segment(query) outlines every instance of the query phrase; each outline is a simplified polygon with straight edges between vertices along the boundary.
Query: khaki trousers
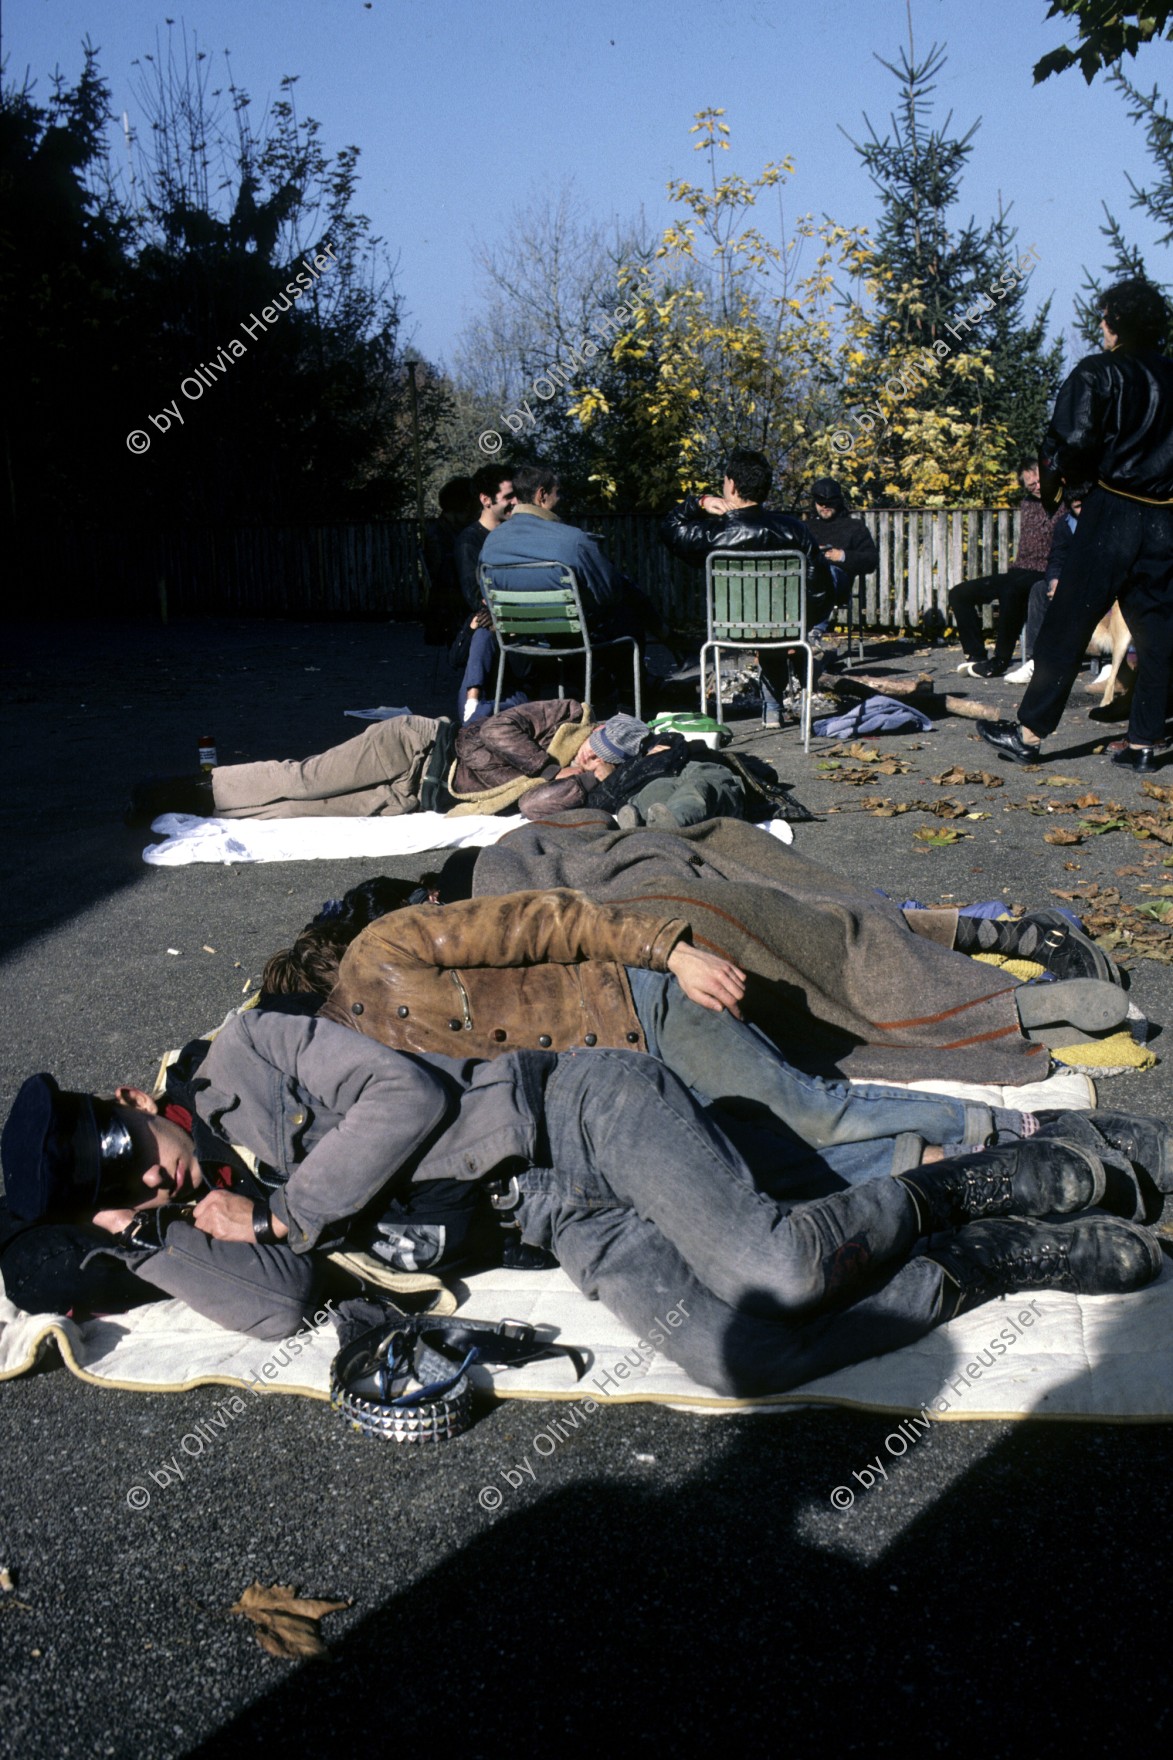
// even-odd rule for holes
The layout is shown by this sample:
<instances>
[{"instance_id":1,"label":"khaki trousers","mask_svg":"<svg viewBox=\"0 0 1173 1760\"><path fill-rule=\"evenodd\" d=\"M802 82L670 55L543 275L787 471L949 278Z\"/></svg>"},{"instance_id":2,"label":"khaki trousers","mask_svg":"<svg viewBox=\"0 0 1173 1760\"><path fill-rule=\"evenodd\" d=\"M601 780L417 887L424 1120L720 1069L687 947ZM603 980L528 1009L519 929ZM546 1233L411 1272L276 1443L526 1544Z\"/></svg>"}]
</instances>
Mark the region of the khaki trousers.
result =
<instances>
[{"instance_id":1,"label":"khaki trousers","mask_svg":"<svg viewBox=\"0 0 1173 1760\"><path fill-rule=\"evenodd\" d=\"M410 714L371 724L356 737L304 761L284 760L215 767L211 774L216 817L268 819L307 816L371 816L404 814L417 810L422 774L436 737L438 721Z\"/></svg>"}]
</instances>

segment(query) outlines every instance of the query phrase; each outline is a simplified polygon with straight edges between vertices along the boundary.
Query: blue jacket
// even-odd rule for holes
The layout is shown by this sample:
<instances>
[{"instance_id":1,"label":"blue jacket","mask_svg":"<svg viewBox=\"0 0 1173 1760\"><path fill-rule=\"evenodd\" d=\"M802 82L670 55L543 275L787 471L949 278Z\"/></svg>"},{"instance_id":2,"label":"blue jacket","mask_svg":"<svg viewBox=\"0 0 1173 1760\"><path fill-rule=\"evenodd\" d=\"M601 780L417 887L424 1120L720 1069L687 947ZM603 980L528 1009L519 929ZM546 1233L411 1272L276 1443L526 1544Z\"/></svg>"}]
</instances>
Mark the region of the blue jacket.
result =
<instances>
[{"instance_id":1,"label":"blue jacket","mask_svg":"<svg viewBox=\"0 0 1173 1760\"><path fill-rule=\"evenodd\" d=\"M597 541L579 528L563 523L555 515L520 505L506 521L486 535L480 560L496 569L521 562L556 561L575 570L585 610L611 611L619 607L625 592L625 579L605 555ZM523 573L507 583L511 588L525 588L528 578Z\"/></svg>"}]
</instances>

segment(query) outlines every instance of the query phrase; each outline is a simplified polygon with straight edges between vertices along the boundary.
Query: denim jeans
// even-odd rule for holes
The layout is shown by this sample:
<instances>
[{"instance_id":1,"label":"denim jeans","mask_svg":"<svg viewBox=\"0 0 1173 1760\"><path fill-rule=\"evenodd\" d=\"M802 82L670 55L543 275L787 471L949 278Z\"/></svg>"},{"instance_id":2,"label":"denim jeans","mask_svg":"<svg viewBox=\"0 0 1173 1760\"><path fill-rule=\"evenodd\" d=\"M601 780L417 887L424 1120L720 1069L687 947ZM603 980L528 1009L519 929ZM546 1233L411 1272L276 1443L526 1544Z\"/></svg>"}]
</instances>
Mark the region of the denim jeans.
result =
<instances>
[{"instance_id":1,"label":"denim jeans","mask_svg":"<svg viewBox=\"0 0 1173 1760\"><path fill-rule=\"evenodd\" d=\"M640 1360L659 1347L703 1386L742 1396L785 1390L822 1374L913 1341L941 1321L943 1272L932 1260L911 1257L917 1241L916 1209L901 1182L880 1178L804 1205L777 1203L757 1189L749 1165L666 1067L640 1053L596 1051L562 1054L546 1085L545 1114L550 1166L529 1168L518 1175L523 1200L517 1214L525 1241L553 1252L575 1284L634 1328ZM628 1391L621 1383L608 1388L595 1378L601 1393ZM684 1317L664 1325L668 1309Z\"/></svg>"},{"instance_id":2,"label":"denim jeans","mask_svg":"<svg viewBox=\"0 0 1173 1760\"><path fill-rule=\"evenodd\" d=\"M980 1146L993 1131L1021 1135L1022 1114L941 1096L872 1084L831 1083L795 1070L762 1032L725 1012L717 1014L688 999L672 976L628 967L633 1002L651 1054L667 1064L702 1104L780 1124L790 1145L786 1168L800 1178L822 1167L851 1182L902 1172L920 1163L923 1144Z\"/></svg>"}]
</instances>

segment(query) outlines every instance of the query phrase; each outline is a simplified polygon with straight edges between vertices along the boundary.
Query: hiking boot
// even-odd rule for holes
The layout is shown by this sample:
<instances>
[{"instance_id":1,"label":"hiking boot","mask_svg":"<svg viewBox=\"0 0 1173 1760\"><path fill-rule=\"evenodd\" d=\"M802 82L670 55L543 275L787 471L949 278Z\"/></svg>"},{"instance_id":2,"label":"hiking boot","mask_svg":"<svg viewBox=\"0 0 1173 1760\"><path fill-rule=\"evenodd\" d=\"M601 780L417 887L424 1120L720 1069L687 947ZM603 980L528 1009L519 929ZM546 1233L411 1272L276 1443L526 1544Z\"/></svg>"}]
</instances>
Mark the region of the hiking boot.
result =
<instances>
[{"instance_id":1,"label":"hiking boot","mask_svg":"<svg viewBox=\"0 0 1173 1760\"><path fill-rule=\"evenodd\" d=\"M1128 1293L1142 1289L1160 1274L1163 1253L1153 1234L1131 1222L1098 1214L1059 1223L1023 1219L977 1222L961 1229L946 1246L934 1247L926 1256L940 1266L957 1290L956 1305L943 1316L949 1320L999 1295L1029 1290L1053 1289L1084 1295Z\"/></svg>"},{"instance_id":2,"label":"hiking boot","mask_svg":"<svg viewBox=\"0 0 1173 1760\"><path fill-rule=\"evenodd\" d=\"M985 1217L1070 1215L1097 1205L1105 1193L1106 1175L1098 1155L1060 1137L1035 1135L1028 1139L1012 1140L972 1154L925 1165L895 1177L909 1190L917 1206L923 1235Z\"/></svg>"},{"instance_id":3,"label":"hiking boot","mask_svg":"<svg viewBox=\"0 0 1173 1760\"><path fill-rule=\"evenodd\" d=\"M180 776L148 778L134 785L129 806L123 820L129 826L149 825L156 817L166 813L181 813L207 817L215 814L211 776L202 772Z\"/></svg>"},{"instance_id":4,"label":"hiking boot","mask_svg":"<svg viewBox=\"0 0 1173 1760\"><path fill-rule=\"evenodd\" d=\"M1128 1002L1122 990L1114 984L1091 978L1075 978L1054 982L1041 982L1019 986L1014 995L1022 1032L1029 1041L1053 1048L1088 1042L1091 1038L1112 1032L1123 1026L1128 1014Z\"/></svg>"}]
</instances>

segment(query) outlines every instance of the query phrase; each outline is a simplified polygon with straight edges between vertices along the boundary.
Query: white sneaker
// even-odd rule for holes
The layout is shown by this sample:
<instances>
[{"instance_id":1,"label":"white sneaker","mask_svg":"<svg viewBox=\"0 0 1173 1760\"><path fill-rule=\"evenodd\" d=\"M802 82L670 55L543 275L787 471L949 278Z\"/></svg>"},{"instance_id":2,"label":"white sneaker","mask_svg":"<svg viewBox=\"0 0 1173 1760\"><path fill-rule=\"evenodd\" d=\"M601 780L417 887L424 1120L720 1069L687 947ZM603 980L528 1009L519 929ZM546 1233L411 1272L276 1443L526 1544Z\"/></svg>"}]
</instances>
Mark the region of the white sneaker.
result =
<instances>
[{"instance_id":1,"label":"white sneaker","mask_svg":"<svg viewBox=\"0 0 1173 1760\"><path fill-rule=\"evenodd\" d=\"M1033 679L1034 661L1030 659L1022 663L1015 669L1004 674L1005 681L1016 684L1027 684Z\"/></svg>"},{"instance_id":2,"label":"white sneaker","mask_svg":"<svg viewBox=\"0 0 1173 1760\"><path fill-rule=\"evenodd\" d=\"M1096 676L1090 682L1088 688L1093 688L1107 682L1112 670L1111 662L1105 662Z\"/></svg>"}]
</instances>

